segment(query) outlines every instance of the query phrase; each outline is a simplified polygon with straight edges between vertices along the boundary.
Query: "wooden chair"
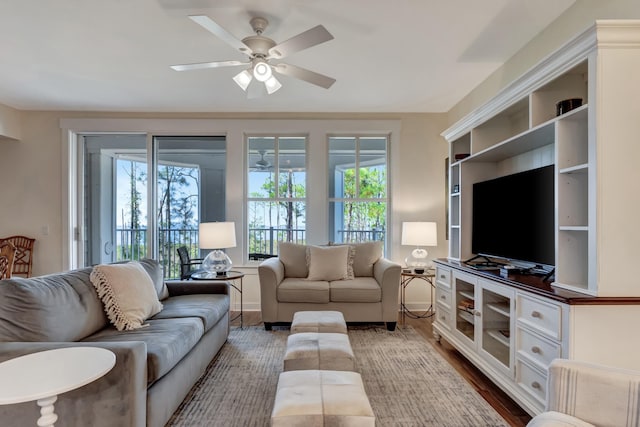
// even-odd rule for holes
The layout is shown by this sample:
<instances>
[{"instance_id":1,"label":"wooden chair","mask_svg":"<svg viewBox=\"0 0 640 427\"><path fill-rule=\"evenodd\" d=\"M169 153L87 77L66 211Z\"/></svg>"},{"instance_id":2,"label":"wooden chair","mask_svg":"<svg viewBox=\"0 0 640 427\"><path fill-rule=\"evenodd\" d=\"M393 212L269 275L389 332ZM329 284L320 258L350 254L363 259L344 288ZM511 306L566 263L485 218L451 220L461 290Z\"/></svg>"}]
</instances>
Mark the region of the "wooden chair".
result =
<instances>
[{"instance_id":1,"label":"wooden chair","mask_svg":"<svg viewBox=\"0 0 640 427\"><path fill-rule=\"evenodd\" d=\"M180 275L181 280L189 279L193 273L194 273L200 270L194 268L194 266L202 265L203 259L194 259L190 258L189 252L187 246L182 246L177 248L177 252L179 256L181 264L180 265L181 272Z\"/></svg>"},{"instance_id":2,"label":"wooden chair","mask_svg":"<svg viewBox=\"0 0 640 427\"><path fill-rule=\"evenodd\" d=\"M16 250L16 247L12 243L8 241L0 242L0 279L6 279L11 278Z\"/></svg>"},{"instance_id":3,"label":"wooden chair","mask_svg":"<svg viewBox=\"0 0 640 427\"><path fill-rule=\"evenodd\" d=\"M0 239L0 242L10 242L15 246L16 250L13 264L12 275L20 275L26 277L31 277L32 271L33 251L35 239L24 236L16 235Z\"/></svg>"}]
</instances>

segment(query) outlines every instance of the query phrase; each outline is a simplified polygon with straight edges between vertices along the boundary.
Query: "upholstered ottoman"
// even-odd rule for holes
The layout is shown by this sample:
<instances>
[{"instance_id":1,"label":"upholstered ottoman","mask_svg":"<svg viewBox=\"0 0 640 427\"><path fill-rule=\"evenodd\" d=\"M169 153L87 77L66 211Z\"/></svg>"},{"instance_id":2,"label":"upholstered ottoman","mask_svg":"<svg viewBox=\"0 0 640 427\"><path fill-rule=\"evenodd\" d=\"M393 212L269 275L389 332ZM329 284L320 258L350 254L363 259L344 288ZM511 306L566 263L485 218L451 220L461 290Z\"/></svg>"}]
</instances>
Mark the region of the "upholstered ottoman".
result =
<instances>
[{"instance_id":1,"label":"upholstered ottoman","mask_svg":"<svg viewBox=\"0 0 640 427\"><path fill-rule=\"evenodd\" d=\"M307 332L293 334L288 337L287 343L287 347L284 359L284 371L301 370L311 370L315 369L330 370L355 371L355 358L347 335L342 333L323 333Z\"/></svg>"},{"instance_id":2,"label":"upholstered ottoman","mask_svg":"<svg viewBox=\"0 0 640 427\"><path fill-rule=\"evenodd\" d=\"M341 333L346 334L347 332L346 322L342 313L337 311L297 311L294 315L290 330L291 335L292 334L307 332L334 333Z\"/></svg>"},{"instance_id":3,"label":"upholstered ottoman","mask_svg":"<svg viewBox=\"0 0 640 427\"><path fill-rule=\"evenodd\" d=\"M282 372L279 378L274 406L271 418L271 427L292 426L316 427L327 426L355 426L360 427L375 426L375 418L359 373L344 371L307 370Z\"/></svg>"}]
</instances>

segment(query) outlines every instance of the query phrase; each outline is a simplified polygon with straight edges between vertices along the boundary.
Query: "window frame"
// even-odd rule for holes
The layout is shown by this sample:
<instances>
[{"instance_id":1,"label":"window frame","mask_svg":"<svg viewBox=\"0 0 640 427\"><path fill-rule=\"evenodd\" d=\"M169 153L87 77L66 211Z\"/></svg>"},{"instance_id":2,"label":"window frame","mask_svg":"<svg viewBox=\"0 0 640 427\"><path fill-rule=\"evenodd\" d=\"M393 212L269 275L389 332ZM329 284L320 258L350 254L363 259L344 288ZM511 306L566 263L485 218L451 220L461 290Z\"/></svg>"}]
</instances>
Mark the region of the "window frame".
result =
<instances>
[{"instance_id":1,"label":"window frame","mask_svg":"<svg viewBox=\"0 0 640 427\"><path fill-rule=\"evenodd\" d=\"M243 221L243 235L244 245L243 262L247 265L255 265L262 261L249 259L250 251L250 209L249 204L252 202L271 202L275 203L284 202L300 202L304 203L305 211L305 226L304 233L306 241L308 223L307 218L309 175L309 143L310 137L308 133L300 132L289 133L283 132L258 132L256 133L244 133L244 160L245 165L244 172L245 182L243 200L244 198L245 221ZM273 173L275 182L276 194L276 198L262 197L251 197L249 194L249 175L251 166L250 161L250 138L274 138L274 156ZM280 138L299 138L304 139L304 168L305 176L304 181L305 197L279 197L280 159ZM277 247L274 254L269 255L277 255Z\"/></svg>"},{"instance_id":2,"label":"window frame","mask_svg":"<svg viewBox=\"0 0 640 427\"><path fill-rule=\"evenodd\" d=\"M390 198L389 194L391 187L389 170L392 133L374 133L348 132L346 133L327 133L326 145L327 167L326 174L327 188L329 189L331 185L331 174L339 170L336 167L333 171L329 169L331 162L331 140L334 138L355 138L354 159L353 168L355 171L355 193L358 197L336 197L331 195L331 190L327 195L327 209L328 215L327 234L329 241L333 241L336 234L336 223L330 219L335 213L331 206L335 207L336 203L344 203L351 202L358 203L385 202L385 224L384 237L382 241L386 252L389 241ZM360 168L374 165L360 162L361 155L360 144L362 139L368 138L384 138L385 142L384 164L385 168L385 198L366 198L360 197Z\"/></svg>"}]
</instances>

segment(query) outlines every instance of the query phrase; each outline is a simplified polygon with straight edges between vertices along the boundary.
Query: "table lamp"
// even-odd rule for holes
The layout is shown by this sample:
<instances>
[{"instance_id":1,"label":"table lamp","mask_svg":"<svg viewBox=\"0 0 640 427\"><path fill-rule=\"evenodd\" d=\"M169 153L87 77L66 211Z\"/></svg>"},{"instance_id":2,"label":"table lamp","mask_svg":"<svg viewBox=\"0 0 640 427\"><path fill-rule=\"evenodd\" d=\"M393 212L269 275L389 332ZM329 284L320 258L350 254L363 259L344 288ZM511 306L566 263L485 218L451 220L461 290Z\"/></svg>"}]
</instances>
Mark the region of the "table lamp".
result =
<instances>
[{"instance_id":1,"label":"table lamp","mask_svg":"<svg viewBox=\"0 0 640 427\"><path fill-rule=\"evenodd\" d=\"M417 274L422 274L427 266L427 250L422 248L422 246L437 246L437 227L436 222L402 222L402 236L401 245L416 246L416 248L412 251L410 256L405 259L407 266L412 268Z\"/></svg>"},{"instance_id":2,"label":"table lamp","mask_svg":"<svg viewBox=\"0 0 640 427\"><path fill-rule=\"evenodd\" d=\"M199 245L200 249L214 249L203 259L202 268L209 273L216 273L216 275L225 275L232 268L232 261L222 249L236 247L235 222L209 222L209 223L199 223Z\"/></svg>"}]
</instances>

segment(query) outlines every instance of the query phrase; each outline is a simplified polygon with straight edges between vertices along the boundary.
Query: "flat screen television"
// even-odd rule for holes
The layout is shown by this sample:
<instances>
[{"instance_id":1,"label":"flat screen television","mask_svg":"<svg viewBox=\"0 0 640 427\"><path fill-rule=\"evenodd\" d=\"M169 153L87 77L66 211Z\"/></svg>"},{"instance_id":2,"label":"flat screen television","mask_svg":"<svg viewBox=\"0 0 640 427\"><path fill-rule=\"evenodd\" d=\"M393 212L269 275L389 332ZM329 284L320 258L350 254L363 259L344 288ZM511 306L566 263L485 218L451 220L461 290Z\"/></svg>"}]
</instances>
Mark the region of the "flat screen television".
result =
<instances>
[{"instance_id":1,"label":"flat screen television","mask_svg":"<svg viewBox=\"0 0 640 427\"><path fill-rule=\"evenodd\" d=\"M552 165L473 184L472 222L472 252L476 254L545 266L555 266L554 195L554 166Z\"/></svg>"}]
</instances>

